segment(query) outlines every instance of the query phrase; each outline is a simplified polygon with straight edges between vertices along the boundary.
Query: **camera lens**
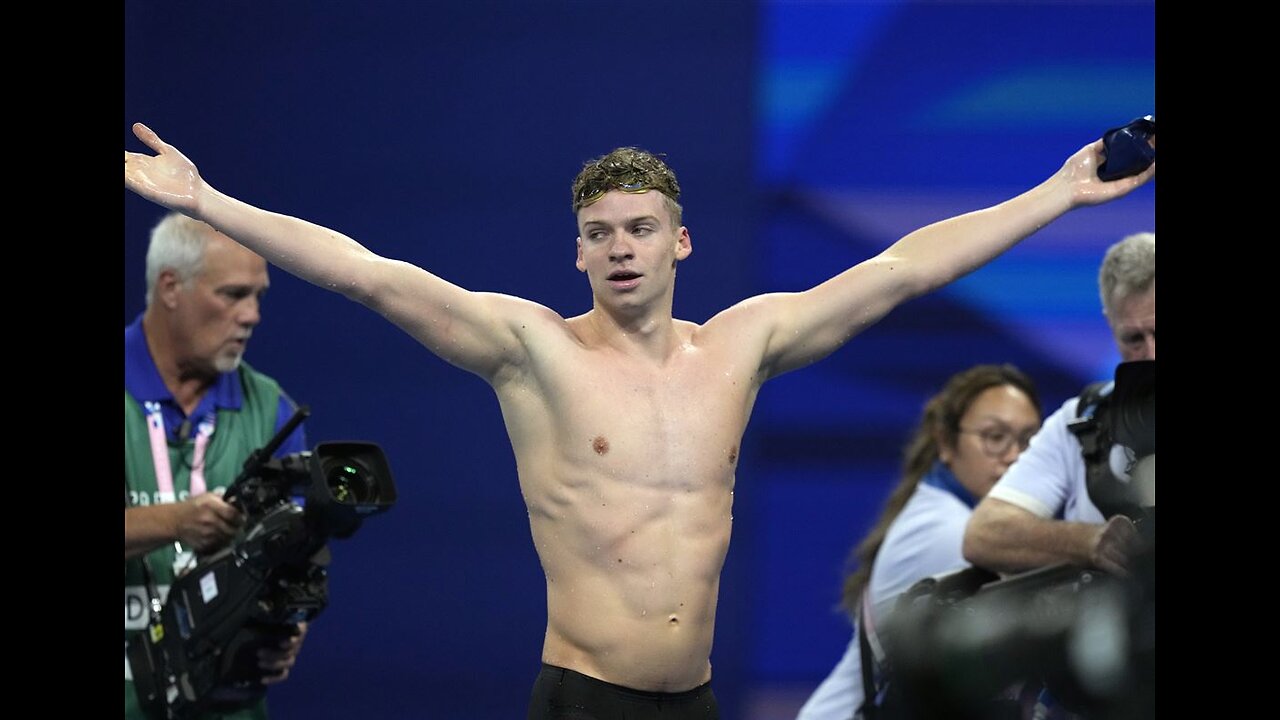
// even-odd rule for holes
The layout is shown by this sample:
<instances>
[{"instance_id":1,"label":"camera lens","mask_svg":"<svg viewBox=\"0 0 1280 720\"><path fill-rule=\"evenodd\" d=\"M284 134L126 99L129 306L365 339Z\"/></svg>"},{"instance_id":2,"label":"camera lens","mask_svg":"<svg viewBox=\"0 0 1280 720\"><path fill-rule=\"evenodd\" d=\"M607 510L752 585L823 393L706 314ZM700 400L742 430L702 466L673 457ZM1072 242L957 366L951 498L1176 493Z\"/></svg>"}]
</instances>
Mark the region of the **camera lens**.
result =
<instances>
[{"instance_id":1,"label":"camera lens","mask_svg":"<svg viewBox=\"0 0 1280 720\"><path fill-rule=\"evenodd\" d=\"M336 501L346 504L356 504L378 501L378 486L372 474L359 460L347 457L326 458L324 465L324 476L332 496Z\"/></svg>"}]
</instances>

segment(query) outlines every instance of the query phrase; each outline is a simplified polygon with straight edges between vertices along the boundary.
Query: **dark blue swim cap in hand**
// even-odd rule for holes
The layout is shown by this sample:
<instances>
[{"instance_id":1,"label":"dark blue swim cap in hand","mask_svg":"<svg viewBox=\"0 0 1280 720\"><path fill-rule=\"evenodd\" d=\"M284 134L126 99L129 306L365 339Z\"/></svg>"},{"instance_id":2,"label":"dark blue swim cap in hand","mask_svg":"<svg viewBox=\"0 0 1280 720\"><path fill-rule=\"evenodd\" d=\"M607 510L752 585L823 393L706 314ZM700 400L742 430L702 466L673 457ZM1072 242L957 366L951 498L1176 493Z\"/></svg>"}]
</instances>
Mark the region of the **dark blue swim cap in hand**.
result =
<instances>
[{"instance_id":1,"label":"dark blue swim cap in hand","mask_svg":"<svg viewBox=\"0 0 1280 720\"><path fill-rule=\"evenodd\" d=\"M1097 176L1104 181L1110 181L1138 174L1147 169L1155 159L1155 149L1148 142L1156 133L1154 115L1148 115L1134 120L1126 125L1108 130L1103 137L1107 159L1097 168Z\"/></svg>"}]
</instances>

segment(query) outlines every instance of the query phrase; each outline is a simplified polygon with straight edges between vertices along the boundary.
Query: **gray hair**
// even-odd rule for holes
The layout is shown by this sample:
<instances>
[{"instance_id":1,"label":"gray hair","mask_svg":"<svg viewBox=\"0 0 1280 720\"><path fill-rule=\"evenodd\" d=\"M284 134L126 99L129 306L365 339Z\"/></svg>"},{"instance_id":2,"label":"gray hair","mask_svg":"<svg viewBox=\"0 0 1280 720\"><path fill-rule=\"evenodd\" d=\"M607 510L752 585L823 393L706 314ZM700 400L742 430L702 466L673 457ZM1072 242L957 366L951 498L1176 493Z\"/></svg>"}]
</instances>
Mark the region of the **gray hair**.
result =
<instances>
[{"instance_id":1,"label":"gray hair","mask_svg":"<svg viewBox=\"0 0 1280 720\"><path fill-rule=\"evenodd\" d=\"M169 212L152 229L146 257L146 306L151 307L155 287L161 273L166 270L173 270L177 275L185 287L203 270L204 256L207 243L209 225L177 212Z\"/></svg>"},{"instance_id":2,"label":"gray hair","mask_svg":"<svg viewBox=\"0 0 1280 720\"><path fill-rule=\"evenodd\" d=\"M1108 319L1114 318L1117 307L1121 302L1150 288L1155 279L1155 232L1141 232L1127 236L1107 249L1099 272L1098 281L1103 310Z\"/></svg>"}]
</instances>

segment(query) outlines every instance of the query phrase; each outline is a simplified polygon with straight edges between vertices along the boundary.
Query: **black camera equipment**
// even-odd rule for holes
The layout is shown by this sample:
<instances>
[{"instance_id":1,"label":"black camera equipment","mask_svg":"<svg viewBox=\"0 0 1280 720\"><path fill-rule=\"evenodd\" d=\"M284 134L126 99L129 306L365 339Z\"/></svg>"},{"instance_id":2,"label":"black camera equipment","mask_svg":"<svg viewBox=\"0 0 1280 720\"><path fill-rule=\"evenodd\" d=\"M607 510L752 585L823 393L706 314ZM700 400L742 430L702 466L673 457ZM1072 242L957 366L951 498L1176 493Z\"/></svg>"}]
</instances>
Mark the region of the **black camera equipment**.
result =
<instances>
[{"instance_id":1,"label":"black camera equipment","mask_svg":"<svg viewBox=\"0 0 1280 720\"><path fill-rule=\"evenodd\" d=\"M1133 575L1126 579L1064 563L1000 579L982 569L973 567L920 582L901 595L882 627L881 637L892 668L889 696L878 717L888 720L997 720L1031 716L1027 708L1046 697L1051 706L1090 720L1154 720L1154 550L1135 559Z\"/></svg>"},{"instance_id":2,"label":"black camera equipment","mask_svg":"<svg viewBox=\"0 0 1280 720\"><path fill-rule=\"evenodd\" d=\"M270 457L310 411L303 405L267 445L251 454L238 478L225 490L224 498L244 513L245 525L225 548L197 557L194 567L175 578L162 608L153 590L149 626L129 639L127 651L143 711L156 720L180 720L208 711L228 712L248 707L266 693L256 655L259 648L273 647L296 632L296 624L316 617L327 606L328 537L349 538L368 516L386 511L396 500L396 491L384 453L376 444L364 442L321 442L312 450L274 458Z\"/></svg>"}]
</instances>

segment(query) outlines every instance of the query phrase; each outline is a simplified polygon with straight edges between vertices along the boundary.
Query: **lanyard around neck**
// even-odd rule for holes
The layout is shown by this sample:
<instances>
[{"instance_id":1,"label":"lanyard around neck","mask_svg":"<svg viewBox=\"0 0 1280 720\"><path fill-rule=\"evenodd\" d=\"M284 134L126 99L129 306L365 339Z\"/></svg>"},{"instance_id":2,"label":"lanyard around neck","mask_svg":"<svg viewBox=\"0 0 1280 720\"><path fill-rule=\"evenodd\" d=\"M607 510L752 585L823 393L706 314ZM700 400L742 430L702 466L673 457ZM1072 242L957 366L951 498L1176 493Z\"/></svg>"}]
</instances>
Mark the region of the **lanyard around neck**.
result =
<instances>
[{"instance_id":1,"label":"lanyard around neck","mask_svg":"<svg viewBox=\"0 0 1280 720\"><path fill-rule=\"evenodd\" d=\"M147 419L152 456L158 488L159 502L174 502L176 498L168 451L168 445L162 416L160 402L148 401L144 404L147 411ZM189 481L189 491L192 496L206 492L206 485L204 473L204 463L207 447L215 425L215 416L211 413L203 418L198 425Z\"/></svg>"}]
</instances>

